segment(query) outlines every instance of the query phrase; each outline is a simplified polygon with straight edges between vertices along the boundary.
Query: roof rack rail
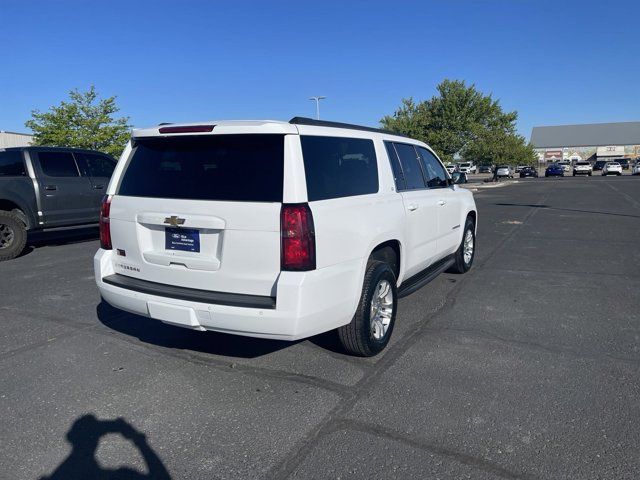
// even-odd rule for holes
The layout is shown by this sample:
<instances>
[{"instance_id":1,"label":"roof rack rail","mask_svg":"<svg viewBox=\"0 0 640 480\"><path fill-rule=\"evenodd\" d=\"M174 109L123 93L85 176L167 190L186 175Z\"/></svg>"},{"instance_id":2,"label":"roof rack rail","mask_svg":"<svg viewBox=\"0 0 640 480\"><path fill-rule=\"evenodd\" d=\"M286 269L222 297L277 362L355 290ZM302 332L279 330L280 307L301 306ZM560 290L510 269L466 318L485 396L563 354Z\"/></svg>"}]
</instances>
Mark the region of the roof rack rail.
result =
<instances>
[{"instance_id":1,"label":"roof rack rail","mask_svg":"<svg viewBox=\"0 0 640 480\"><path fill-rule=\"evenodd\" d=\"M336 128L340 128L373 132L382 133L404 137L408 137L406 135L388 130L364 126L345 123L312 119L305 117L294 117L289 122L290 124L301 125L320 126Z\"/></svg>"}]
</instances>

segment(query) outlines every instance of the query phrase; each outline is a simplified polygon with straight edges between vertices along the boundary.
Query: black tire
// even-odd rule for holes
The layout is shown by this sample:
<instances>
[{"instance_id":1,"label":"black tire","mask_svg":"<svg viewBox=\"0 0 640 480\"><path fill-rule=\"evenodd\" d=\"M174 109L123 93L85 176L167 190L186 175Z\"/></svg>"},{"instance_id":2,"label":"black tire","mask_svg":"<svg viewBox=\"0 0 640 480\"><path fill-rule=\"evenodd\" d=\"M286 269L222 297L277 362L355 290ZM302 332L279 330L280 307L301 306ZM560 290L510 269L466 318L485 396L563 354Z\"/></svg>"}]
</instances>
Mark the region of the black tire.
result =
<instances>
[{"instance_id":1,"label":"black tire","mask_svg":"<svg viewBox=\"0 0 640 480\"><path fill-rule=\"evenodd\" d=\"M471 218L467 218L460 245L454 256L455 263L447 272L461 274L466 273L471 267L475 257L476 245L475 224ZM469 230L471 232L473 243L471 257L469 261L465 263L464 254L464 249L465 239Z\"/></svg>"},{"instance_id":2,"label":"black tire","mask_svg":"<svg viewBox=\"0 0 640 480\"><path fill-rule=\"evenodd\" d=\"M385 348L389 341L394 327L397 309L397 295L396 278L390 266L386 263L375 260L370 260L365 274L362 292L356 312L350 323L337 329L338 337L345 351L353 355L367 357L376 355ZM376 340L371 322L371 306L373 298L379 285L384 279L389 283L392 296L392 308L391 317L386 331L382 337Z\"/></svg>"},{"instance_id":3,"label":"black tire","mask_svg":"<svg viewBox=\"0 0 640 480\"><path fill-rule=\"evenodd\" d=\"M26 244L27 236L26 227L16 214L6 211L0 211L0 261L10 260L21 254Z\"/></svg>"}]
</instances>

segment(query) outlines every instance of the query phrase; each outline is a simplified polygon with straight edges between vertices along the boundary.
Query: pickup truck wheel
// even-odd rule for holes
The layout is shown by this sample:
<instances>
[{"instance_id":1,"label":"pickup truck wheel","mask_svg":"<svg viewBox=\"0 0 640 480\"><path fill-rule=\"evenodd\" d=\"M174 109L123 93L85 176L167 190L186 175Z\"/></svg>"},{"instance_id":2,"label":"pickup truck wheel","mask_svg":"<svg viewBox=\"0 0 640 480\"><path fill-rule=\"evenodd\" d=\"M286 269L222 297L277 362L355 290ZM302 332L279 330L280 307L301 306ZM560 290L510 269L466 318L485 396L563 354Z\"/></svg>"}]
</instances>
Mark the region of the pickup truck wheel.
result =
<instances>
[{"instance_id":1,"label":"pickup truck wheel","mask_svg":"<svg viewBox=\"0 0 640 480\"><path fill-rule=\"evenodd\" d=\"M374 260L368 263L361 296L355 315L350 323L338 329L338 336L343 347L350 354L367 357L375 355L384 349L388 343L392 333L395 321L397 305L397 295L396 278L390 266L386 263Z\"/></svg>"},{"instance_id":2,"label":"pickup truck wheel","mask_svg":"<svg viewBox=\"0 0 640 480\"><path fill-rule=\"evenodd\" d=\"M449 270L449 272L462 274L466 272L471 268L475 255L475 247L476 243L475 238L475 225L471 219L467 218L461 244L454 256L455 263Z\"/></svg>"},{"instance_id":3,"label":"pickup truck wheel","mask_svg":"<svg viewBox=\"0 0 640 480\"><path fill-rule=\"evenodd\" d=\"M27 237L26 227L19 217L12 212L0 211L0 261L8 260L17 257L23 250L25 246Z\"/></svg>"}]
</instances>

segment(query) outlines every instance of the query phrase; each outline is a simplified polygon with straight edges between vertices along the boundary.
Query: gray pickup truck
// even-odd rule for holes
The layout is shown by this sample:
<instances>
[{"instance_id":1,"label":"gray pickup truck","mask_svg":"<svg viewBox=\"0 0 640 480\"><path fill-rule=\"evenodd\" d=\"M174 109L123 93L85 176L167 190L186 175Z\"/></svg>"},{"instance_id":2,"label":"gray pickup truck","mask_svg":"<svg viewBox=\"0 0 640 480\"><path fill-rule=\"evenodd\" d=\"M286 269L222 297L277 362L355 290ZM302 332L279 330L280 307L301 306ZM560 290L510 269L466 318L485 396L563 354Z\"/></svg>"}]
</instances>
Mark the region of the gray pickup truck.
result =
<instances>
[{"instance_id":1,"label":"gray pickup truck","mask_svg":"<svg viewBox=\"0 0 640 480\"><path fill-rule=\"evenodd\" d=\"M11 259L19 255L25 247L28 230L51 230L93 225L98 222L101 201L116 163L112 157L96 151L53 147L20 147L16 148L0 149L0 261Z\"/></svg>"}]
</instances>

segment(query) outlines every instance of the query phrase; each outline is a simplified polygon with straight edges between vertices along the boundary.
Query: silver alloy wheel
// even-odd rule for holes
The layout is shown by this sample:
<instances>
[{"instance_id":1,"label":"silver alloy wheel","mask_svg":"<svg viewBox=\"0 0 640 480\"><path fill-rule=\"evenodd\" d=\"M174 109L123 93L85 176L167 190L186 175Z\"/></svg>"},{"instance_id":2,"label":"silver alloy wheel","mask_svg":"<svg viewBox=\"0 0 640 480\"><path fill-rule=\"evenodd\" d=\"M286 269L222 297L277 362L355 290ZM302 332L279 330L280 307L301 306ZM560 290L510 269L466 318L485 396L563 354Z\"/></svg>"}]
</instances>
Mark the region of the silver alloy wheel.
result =
<instances>
[{"instance_id":1,"label":"silver alloy wheel","mask_svg":"<svg viewBox=\"0 0 640 480\"><path fill-rule=\"evenodd\" d=\"M471 261L473 255L474 245L474 241L473 234L471 230L467 230L464 240L463 249L463 254L464 262L468 265Z\"/></svg>"},{"instance_id":2,"label":"silver alloy wheel","mask_svg":"<svg viewBox=\"0 0 640 480\"><path fill-rule=\"evenodd\" d=\"M373 337L377 340L381 340L386 335L390 325L393 313L393 291L388 280L383 279L378 282L371 301L370 322L370 326Z\"/></svg>"},{"instance_id":3,"label":"silver alloy wheel","mask_svg":"<svg viewBox=\"0 0 640 480\"><path fill-rule=\"evenodd\" d=\"M0 224L0 250L10 247L12 245L14 238L14 232L12 228L8 225L4 224Z\"/></svg>"}]
</instances>

